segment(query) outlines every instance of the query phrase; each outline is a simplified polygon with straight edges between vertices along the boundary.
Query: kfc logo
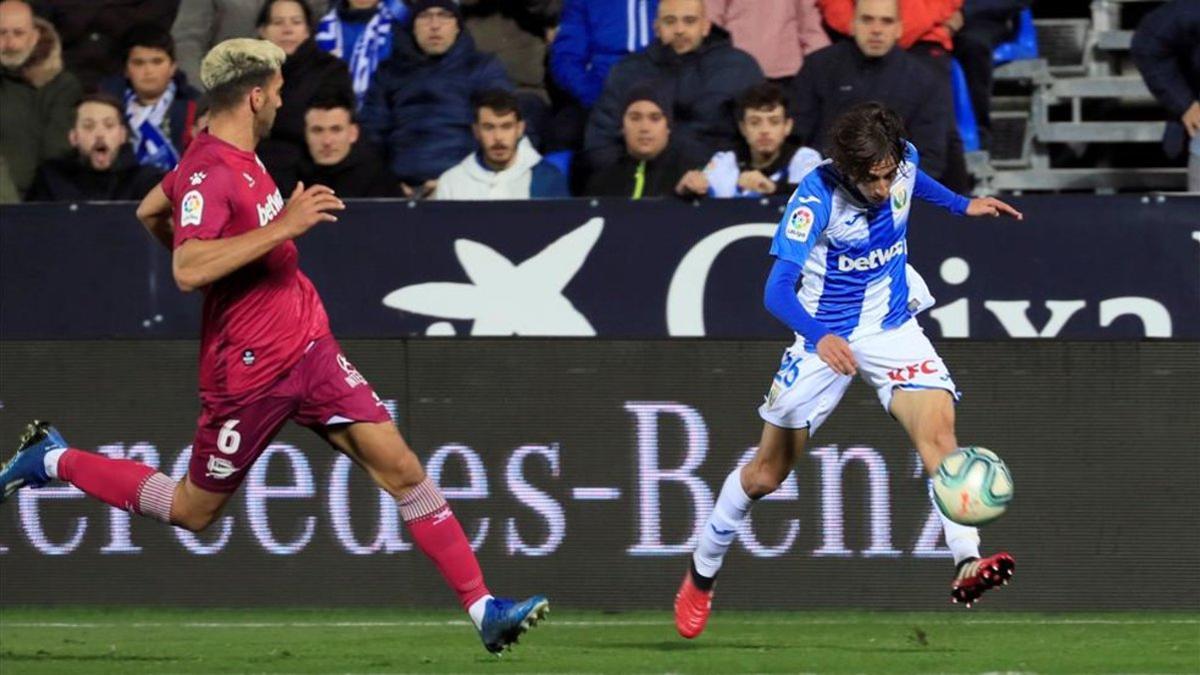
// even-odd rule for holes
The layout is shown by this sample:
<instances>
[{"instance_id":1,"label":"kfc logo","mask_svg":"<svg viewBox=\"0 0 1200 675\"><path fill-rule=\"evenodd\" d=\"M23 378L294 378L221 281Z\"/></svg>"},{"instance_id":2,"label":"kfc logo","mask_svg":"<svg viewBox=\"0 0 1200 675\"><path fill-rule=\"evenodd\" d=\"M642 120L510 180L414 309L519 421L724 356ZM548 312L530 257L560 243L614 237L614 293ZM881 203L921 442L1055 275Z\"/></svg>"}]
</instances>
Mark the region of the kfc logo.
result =
<instances>
[{"instance_id":1,"label":"kfc logo","mask_svg":"<svg viewBox=\"0 0 1200 675\"><path fill-rule=\"evenodd\" d=\"M903 383L908 382L919 374L936 374L939 370L937 360L930 359L917 364L910 364L906 366L888 371L888 376L891 381Z\"/></svg>"}]
</instances>

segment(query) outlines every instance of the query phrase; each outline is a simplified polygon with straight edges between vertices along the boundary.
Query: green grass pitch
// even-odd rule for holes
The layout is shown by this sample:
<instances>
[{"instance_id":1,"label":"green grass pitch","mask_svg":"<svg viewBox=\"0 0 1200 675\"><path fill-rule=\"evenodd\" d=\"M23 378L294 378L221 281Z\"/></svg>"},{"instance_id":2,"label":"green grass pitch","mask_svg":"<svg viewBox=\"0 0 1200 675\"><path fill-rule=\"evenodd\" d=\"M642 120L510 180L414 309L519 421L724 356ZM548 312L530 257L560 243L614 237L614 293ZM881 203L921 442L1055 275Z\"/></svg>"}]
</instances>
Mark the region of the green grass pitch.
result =
<instances>
[{"instance_id":1,"label":"green grass pitch","mask_svg":"<svg viewBox=\"0 0 1200 675\"><path fill-rule=\"evenodd\" d=\"M0 673L276 673L474 672L483 673L556 672L640 673L645 672L872 672L943 673L1027 672L1050 673L1200 673L1200 613L1077 613L1043 614L971 611L910 613L826 612L716 612L705 634L693 642L678 638L667 612L604 613L558 610L500 659L486 653L461 613L401 610L241 610L0 608Z\"/></svg>"}]
</instances>

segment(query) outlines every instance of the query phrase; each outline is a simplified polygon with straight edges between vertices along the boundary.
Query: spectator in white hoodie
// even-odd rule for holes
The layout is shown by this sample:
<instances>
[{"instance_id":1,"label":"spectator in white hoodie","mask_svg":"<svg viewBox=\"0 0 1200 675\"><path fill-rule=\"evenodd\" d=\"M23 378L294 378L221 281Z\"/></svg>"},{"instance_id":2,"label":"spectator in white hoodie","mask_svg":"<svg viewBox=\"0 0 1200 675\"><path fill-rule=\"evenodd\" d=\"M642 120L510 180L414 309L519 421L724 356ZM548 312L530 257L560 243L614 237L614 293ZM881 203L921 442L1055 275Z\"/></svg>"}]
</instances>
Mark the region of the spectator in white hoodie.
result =
<instances>
[{"instance_id":1,"label":"spectator in white hoodie","mask_svg":"<svg viewBox=\"0 0 1200 675\"><path fill-rule=\"evenodd\" d=\"M444 172L438 179L433 199L446 200L516 200L570 197L566 177L554 166L543 159L525 136L525 125L514 93L499 89L484 90L473 97L474 119L472 129L478 148L459 163Z\"/></svg>"}]
</instances>

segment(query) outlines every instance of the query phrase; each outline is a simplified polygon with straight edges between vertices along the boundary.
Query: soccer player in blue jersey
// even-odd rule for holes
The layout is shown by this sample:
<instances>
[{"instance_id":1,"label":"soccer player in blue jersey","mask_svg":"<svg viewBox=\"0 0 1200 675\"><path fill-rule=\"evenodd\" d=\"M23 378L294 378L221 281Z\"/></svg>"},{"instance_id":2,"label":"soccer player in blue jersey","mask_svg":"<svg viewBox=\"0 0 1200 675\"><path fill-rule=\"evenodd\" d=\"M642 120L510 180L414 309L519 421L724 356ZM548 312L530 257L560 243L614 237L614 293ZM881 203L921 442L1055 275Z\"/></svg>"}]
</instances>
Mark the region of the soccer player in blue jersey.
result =
<instances>
[{"instance_id":1,"label":"soccer player in blue jersey","mask_svg":"<svg viewBox=\"0 0 1200 675\"><path fill-rule=\"evenodd\" d=\"M928 472L935 472L943 457L957 450L954 404L959 395L947 369L913 316L932 302L924 283L908 265L906 233L912 197L928 201L961 215L1023 217L1017 210L995 198L970 199L953 193L918 169L918 151L904 139L903 124L897 114L877 103L865 103L846 111L831 128L829 159L807 173L792 196L775 235L770 253L776 258L763 294L766 307L798 336L787 352L759 413L765 422L758 450L751 462L729 474L703 532L675 600L676 628L685 639L702 633L711 610L714 582L725 555L754 501L776 490L789 473L806 442L831 413L858 372L875 390L884 409L901 424L913 441ZM1007 582L1016 564L1007 552L981 558L978 531L942 517L943 529L957 566L951 596L969 607L987 590Z\"/></svg>"}]
</instances>

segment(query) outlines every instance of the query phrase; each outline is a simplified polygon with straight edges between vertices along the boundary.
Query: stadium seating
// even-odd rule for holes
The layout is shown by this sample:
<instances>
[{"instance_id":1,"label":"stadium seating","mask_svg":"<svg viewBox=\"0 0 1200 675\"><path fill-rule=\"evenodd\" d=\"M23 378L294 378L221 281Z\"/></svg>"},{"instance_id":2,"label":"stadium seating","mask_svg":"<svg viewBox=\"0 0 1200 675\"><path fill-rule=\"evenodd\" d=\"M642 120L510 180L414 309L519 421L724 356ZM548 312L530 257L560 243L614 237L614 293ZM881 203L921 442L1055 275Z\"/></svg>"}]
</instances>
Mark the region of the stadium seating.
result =
<instances>
[{"instance_id":1,"label":"stadium seating","mask_svg":"<svg viewBox=\"0 0 1200 675\"><path fill-rule=\"evenodd\" d=\"M978 181L978 193L1005 191L1089 190L1108 192L1124 190L1181 190L1187 179L1183 167L1129 166L1107 161L1128 153L1132 144L1158 144L1165 127L1153 98L1127 56L1135 23L1128 18L1132 4L1143 11L1160 0L1097 0L1091 5L1092 18L1032 19L1037 39L1031 44L1025 16L1017 40L997 48L997 62L1013 57L996 69L996 81L1007 93L993 97L993 143L990 154L970 153L967 164ZM1058 166L1054 159L1056 148L1085 149L1102 160L1085 167ZM1033 54L1037 58L1016 58Z\"/></svg>"},{"instance_id":2,"label":"stadium seating","mask_svg":"<svg viewBox=\"0 0 1200 675\"><path fill-rule=\"evenodd\" d=\"M1034 23L1032 10L1027 9L1021 12L1018 22L1017 32L1013 39L996 47L993 54L993 60L997 66L1013 61L1032 59L1039 57L1037 28Z\"/></svg>"}]
</instances>

